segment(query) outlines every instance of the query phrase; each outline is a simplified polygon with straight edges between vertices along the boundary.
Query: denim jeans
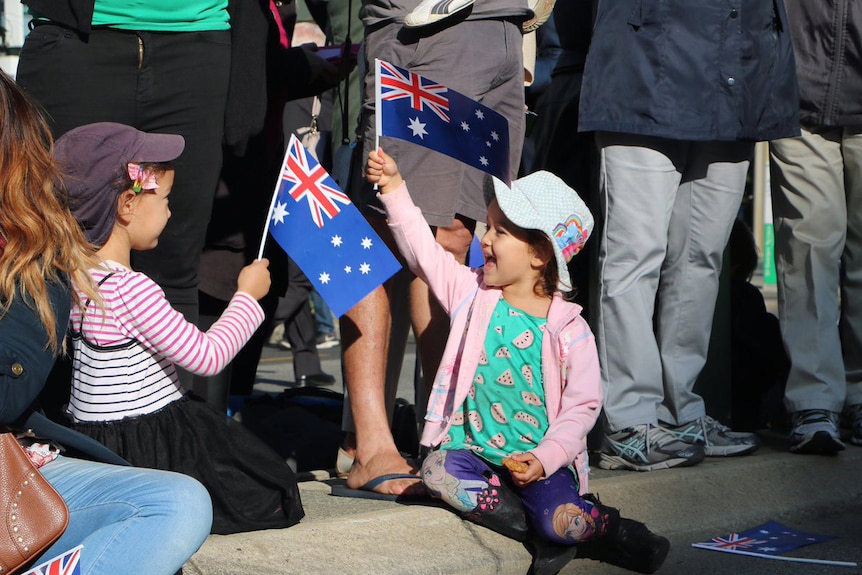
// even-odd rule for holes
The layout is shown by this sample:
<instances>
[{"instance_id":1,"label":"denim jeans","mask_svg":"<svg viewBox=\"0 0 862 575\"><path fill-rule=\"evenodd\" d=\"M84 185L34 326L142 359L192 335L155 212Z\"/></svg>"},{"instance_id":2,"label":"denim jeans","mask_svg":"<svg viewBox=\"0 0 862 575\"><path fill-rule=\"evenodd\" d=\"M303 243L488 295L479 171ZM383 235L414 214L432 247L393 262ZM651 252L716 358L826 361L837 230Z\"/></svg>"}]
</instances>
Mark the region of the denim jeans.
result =
<instances>
[{"instance_id":1,"label":"denim jeans","mask_svg":"<svg viewBox=\"0 0 862 575\"><path fill-rule=\"evenodd\" d=\"M84 544L80 562L82 575L110 575L122 574L174 575L209 535L212 519L212 509L209 495L202 485L190 477L176 473L140 468L116 466L61 456L41 469L44 476L63 497L70 511L69 523L65 532L39 559L44 561L80 544Z\"/></svg>"}]
</instances>

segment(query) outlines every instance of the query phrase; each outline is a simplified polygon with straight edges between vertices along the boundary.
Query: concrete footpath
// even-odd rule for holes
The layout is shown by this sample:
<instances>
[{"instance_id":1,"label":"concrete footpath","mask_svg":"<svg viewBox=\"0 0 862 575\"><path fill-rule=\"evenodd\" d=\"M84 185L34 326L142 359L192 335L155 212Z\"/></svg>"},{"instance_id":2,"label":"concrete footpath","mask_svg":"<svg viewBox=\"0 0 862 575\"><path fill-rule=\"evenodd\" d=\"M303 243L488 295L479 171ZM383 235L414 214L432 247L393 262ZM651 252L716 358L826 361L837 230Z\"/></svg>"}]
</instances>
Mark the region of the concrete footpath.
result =
<instances>
[{"instance_id":1,"label":"concrete footpath","mask_svg":"<svg viewBox=\"0 0 862 575\"><path fill-rule=\"evenodd\" d=\"M334 497L329 494L333 479L326 479L322 473L320 479L301 482L300 489L307 516L300 524L288 529L211 537L184 568L185 575L304 574L319 573L401 575L419 574L524 575L531 559L523 545L465 521L440 507ZM787 453L784 438L765 437L765 444L757 453L739 458L709 459L694 467L643 473L593 470L590 490L599 494L604 502L620 509L623 515L643 520L652 530L668 536L707 531L717 536L748 528L768 520L802 516L806 512L862 503L862 448L850 446L837 457L803 456ZM578 562L577 573L589 573L592 561Z\"/></svg>"},{"instance_id":2,"label":"concrete footpath","mask_svg":"<svg viewBox=\"0 0 862 575\"><path fill-rule=\"evenodd\" d=\"M498 574L525 575L531 559L523 545L461 519L443 507L335 497L330 495L330 486L340 480L331 478L331 472L322 471L306 476L299 486L306 514L301 523L288 529L211 537L184 568L184 575L334 574L345 575L414 575L437 574L489 575ZM619 508L623 515L644 521L651 529L676 541L663 570L673 571L674 553L694 542L746 529L770 520L783 520L789 526L805 530L805 513L821 515L828 509L862 508L862 448L850 445L836 457L794 455L787 452L787 440L783 436L763 435L764 445L753 455L736 458L710 458L697 466L644 473L593 469L589 488L607 504ZM265 349L255 388L259 393L277 393L294 385L290 353L271 345ZM416 346L408 342L397 395L411 400ZM332 389L342 391L339 348L321 351L322 369L338 378ZM591 561L577 561L563 571L582 575L626 572ZM769 307L774 311L774 288L765 291ZM706 567L698 567L694 573L707 573Z\"/></svg>"}]
</instances>

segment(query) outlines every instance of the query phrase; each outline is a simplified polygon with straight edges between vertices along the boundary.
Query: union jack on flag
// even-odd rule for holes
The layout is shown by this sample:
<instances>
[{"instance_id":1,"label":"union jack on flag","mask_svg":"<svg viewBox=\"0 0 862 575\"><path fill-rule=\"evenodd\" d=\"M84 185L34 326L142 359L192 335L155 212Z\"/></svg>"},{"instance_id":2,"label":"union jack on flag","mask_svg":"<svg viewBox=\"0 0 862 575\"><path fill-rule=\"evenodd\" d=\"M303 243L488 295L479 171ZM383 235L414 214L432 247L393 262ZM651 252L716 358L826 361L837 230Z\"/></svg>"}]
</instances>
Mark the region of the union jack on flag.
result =
<instances>
[{"instance_id":1,"label":"union jack on flag","mask_svg":"<svg viewBox=\"0 0 862 575\"><path fill-rule=\"evenodd\" d=\"M449 109L449 102L445 95L448 90L447 87L409 71L398 68L384 61L380 61L380 78L381 98L385 101L392 101L407 97L410 101L410 108L421 112L426 104L440 119L448 123L450 118L446 113Z\"/></svg>"},{"instance_id":2,"label":"union jack on flag","mask_svg":"<svg viewBox=\"0 0 862 575\"><path fill-rule=\"evenodd\" d=\"M328 173L316 162L309 161L309 157L298 139L292 138L282 167L281 178L290 185L285 190L296 202L307 201L313 222L321 229L324 225L324 215L331 220L339 213L340 209L337 204L350 204L349 197L334 185L330 185L326 180L331 180Z\"/></svg>"},{"instance_id":3,"label":"union jack on flag","mask_svg":"<svg viewBox=\"0 0 862 575\"><path fill-rule=\"evenodd\" d=\"M84 546L80 545L38 566L22 575L80 575L80 556L82 547Z\"/></svg>"},{"instance_id":4,"label":"union jack on flag","mask_svg":"<svg viewBox=\"0 0 862 575\"><path fill-rule=\"evenodd\" d=\"M746 550L750 549L754 546L766 543L764 540L757 540L750 537L746 537L739 534L731 534L725 537L717 537L708 542L700 543L697 545L702 548L708 548L729 549L733 550L742 549Z\"/></svg>"}]
</instances>

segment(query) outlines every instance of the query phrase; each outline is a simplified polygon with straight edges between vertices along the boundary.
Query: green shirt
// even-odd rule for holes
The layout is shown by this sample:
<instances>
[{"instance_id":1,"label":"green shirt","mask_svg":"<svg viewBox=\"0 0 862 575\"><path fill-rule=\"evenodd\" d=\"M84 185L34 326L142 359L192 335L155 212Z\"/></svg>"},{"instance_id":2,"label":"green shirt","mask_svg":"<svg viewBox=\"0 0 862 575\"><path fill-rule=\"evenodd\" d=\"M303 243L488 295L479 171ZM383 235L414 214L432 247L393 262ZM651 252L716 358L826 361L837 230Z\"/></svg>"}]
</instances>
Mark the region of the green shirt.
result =
<instances>
[{"instance_id":1,"label":"green shirt","mask_svg":"<svg viewBox=\"0 0 862 575\"><path fill-rule=\"evenodd\" d=\"M106 26L119 29L130 30L174 32L229 30L230 24L227 9L228 0L190 0L179 2L175 0L96 0L92 22L92 26Z\"/></svg>"},{"instance_id":2,"label":"green shirt","mask_svg":"<svg viewBox=\"0 0 862 575\"><path fill-rule=\"evenodd\" d=\"M442 449L470 449L492 464L501 465L502 459L511 453L527 451L535 447L547 431L548 422L541 371L541 345L546 319L530 315L509 305L502 297L494 310L471 389L461 411L456 414L447 440L443 441Z\"/></svg>"}]
</instances>

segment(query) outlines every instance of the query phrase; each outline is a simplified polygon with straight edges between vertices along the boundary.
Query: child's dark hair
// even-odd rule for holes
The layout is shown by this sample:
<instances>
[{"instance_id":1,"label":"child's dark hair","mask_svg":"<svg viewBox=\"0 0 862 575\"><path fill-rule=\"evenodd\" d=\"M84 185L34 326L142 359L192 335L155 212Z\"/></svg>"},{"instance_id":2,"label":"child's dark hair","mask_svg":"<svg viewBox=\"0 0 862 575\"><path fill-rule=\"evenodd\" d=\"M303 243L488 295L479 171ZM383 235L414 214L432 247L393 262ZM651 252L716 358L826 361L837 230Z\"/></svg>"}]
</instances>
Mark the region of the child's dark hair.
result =
<instances>
[{"instance_id":1,"label":"child's dark hair","mask_svg":"<svg viewBox=\"0 0 862 575\"><path fill-rule=\"evenodd\" d=\"M551 296L558 290L559 274L554 249L550 239L543 231L532 230L524 230L524 239L539 259L545 262L540 274L539 280L534 287L534 292L541 296ZM565 301L573 301L578 291L573 287L571 291L562 294Z\"/></svg>"}]
</instances>

